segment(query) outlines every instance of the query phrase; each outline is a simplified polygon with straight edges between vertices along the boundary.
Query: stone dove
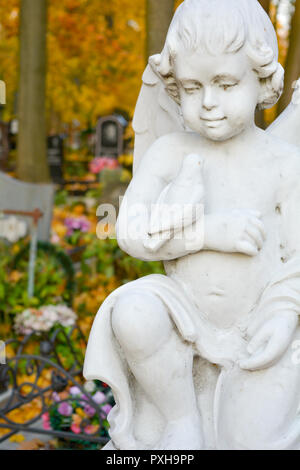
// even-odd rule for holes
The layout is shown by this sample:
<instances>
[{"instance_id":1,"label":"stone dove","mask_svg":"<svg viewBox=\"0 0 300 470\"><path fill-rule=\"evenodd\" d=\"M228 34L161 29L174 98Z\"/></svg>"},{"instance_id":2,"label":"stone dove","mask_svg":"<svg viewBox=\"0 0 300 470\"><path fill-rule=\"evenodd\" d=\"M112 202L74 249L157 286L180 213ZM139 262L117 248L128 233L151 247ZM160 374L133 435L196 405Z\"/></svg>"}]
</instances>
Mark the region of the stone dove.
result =
<instances>
[{"instance_id":1,"label":"stone dove","mask_svg":"<svg viewBox=\"0 0 300 470\"><path fill-rule=\"evenodd\" d=\"M173 181L167 185L161 193L157 201L151 208L150 222L148 232L149 237L144 243L144 247L150 251L154 252L158 250L166 241L171 239L174 235L184 228L192 224L199 218L203 211L199 212L196 206L203 205L204 201L204 188L202 171L203 165L203 160L198 154L190 154L185 157L180 171Z\"/></svg>"}]
</instances>

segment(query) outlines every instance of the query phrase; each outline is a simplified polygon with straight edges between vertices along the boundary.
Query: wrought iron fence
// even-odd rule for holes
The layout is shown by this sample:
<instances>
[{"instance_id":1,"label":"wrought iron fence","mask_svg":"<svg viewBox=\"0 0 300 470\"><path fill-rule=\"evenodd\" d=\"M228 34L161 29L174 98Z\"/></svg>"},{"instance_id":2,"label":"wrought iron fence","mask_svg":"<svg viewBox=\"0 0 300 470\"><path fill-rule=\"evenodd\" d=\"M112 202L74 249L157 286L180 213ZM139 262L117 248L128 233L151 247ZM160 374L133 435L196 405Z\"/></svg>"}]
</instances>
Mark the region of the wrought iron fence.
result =
<instances>
[{"instance_id":1,"label":"wrought iron fence","mask_svg":"<svg viewBox=\"0 0 300 470\"><path fill-rule=\"evenodd\" d=\"M7 357L5 363L0 363L0 393L6 392L7 397L0 405L0 429L5 429L5 434L0 437L0 443L21 431L27 431L31 433L42 434L73 441L87 441L93 443L104 444L109 440L106 431L101 425L103 418L102 406L98 405L93 399L92 395L83 387L81 378L86 340L78 325L68 328L58 327L51 333L31 333L21 340L11 339L5 343L7 349L13 349L16 353L11 357ZM91 423L91 419L86 414L80 423L80 432L74 433L70 431L70 417L65 419L65 429L44 429L35 426L54 404L53 395L56 391L56 399L55 403L58 407L61 403L70 403L75 399L71 397L60 399L58 393L65 391L69 386L76 386L81 392L79 402L83 408L88 407L94 422L96 416L100 424L97 430L90 434L85 431ZM25 422L19 423L12 416L14 410L20 409L34 400L39 402L38 411ZM39 343L39 350L37 354L28 351L28 347L38 339ZM42 379L46 371L51 378L48 384L44 386ZM111 392L107 389L107 403L113 401ZM62 353L67 348L69 354L67 363Z\"/></svg>"}]
</instances>

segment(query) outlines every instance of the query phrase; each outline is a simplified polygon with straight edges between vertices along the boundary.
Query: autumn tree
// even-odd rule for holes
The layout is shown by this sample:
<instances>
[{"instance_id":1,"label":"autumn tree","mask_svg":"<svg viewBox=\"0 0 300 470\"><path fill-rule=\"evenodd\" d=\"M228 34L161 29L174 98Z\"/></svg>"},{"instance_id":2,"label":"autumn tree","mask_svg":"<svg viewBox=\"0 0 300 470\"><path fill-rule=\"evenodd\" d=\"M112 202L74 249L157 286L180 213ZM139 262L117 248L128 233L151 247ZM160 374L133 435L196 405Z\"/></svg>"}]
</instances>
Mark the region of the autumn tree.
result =
<instances>
[{"instance_id":1,"label":"autumn tree","mask_svg":"<svg viewBox=\"0 0 300 470\"><path fill-rule=\"evenodd\" d=\"M46 110L45 106L46 98L46 35L47 13L47 0L21 0L21 6L20 29L20 67L18 112L19 124L17 165L17 174L20 179L30 182L44 182L49 181L49 172L46 153Z\"/></svg>"},{"instance_id":2,"label":"autumn tree","mask_svg":"<svg viewBox=\"0 0 300 470\"><path fill-rule=\"evenodd\" d=\"M279 102L278 107L278 111L279 113L284 110L286 106L290 103L293 90L293 85L294 81L298 79L300 75L300 0L295 1L295 11L292 18L291 30L290 34L289 45L285 70L285 85L284 92Z\"/></svg>"},{"instance_id":3,"label":"autumn tree","mask_svg":"<svg viewBox=\"0 0 300 470\"><path fill-rule=\"evenodd\" d=\"M47 87L46 91L47 125L48 131L61 132L67 130L74 120L80 121L81 128L90 125L95 125L98 116L112 112L116 109L121 109L132 115L140 87L141 79L145 64L145 0L112 0L108 2L104 0L51 0L48 5L47 48ZM0 79L5 79L7 86L7 105L4 110L4 118L8 121L14 114L14 99L18 86L18 77L16 64L18 59L18 48L19 0L11 0L7 2L0 2Z\"/></svg>"},{"instance_id":4,"label":"autumn tree","mask_svg":"<svg viewBox=\"0 0 300 470\"><path fill-rule=\"evenodd\" d=\"M269 13L270 8L270 4L271 0L259 0L260 3L267 13Z\"/></svg>"},{"instance_id":5,"label":"autumn tree","mask_svg":"<svg viewBox=\"0 0 300 470\"><path fill-rule=\"evenodd\" d=\"M174 5L174 0L146 0L146 27L147 31L146 54L146 59L151 55L161 52L163 47L168 29L173 15Z\"/></svg>"},{"instance_id":6,"label":"autumn tree","mask_svg":"<svg viewBox=\"0 0 300 470\"><path fill-rule=\"evenodd\" d=\"M267 126L266 125L264 117L264 110L257 109L256 112L255 117L255 121L257 126L263 129ZM260 3L267 13L269 14L270 2L270 0L259 0Z\"/></svg>"}]
</instances>

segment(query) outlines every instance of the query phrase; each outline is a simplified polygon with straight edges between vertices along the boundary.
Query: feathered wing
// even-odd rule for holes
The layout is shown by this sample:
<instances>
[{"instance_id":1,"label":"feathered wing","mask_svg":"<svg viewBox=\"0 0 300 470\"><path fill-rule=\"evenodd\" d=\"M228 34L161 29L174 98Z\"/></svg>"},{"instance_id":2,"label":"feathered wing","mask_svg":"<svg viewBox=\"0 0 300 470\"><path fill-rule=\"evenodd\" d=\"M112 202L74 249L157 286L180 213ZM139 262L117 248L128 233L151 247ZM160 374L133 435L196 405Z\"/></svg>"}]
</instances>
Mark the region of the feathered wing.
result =
<instances>
[{"instance_id":1,"label":"feathered wing","mask_svg":"<svg viewBox=\"0 0 300 470\"><path fill-rule=\"evenodd\" d=\"M287 107L271 125L267 129L267 131L276 136L292 144L300 147L300 84L300 78L296 84L294 93L291 102Z\"/></svg>"},{"instance_id":2,"label":"feathered wing","mask_svg":"<svg viewBox=\"0 0 300 470\"><path fill-rule=\"evenodd\" d=\"M183 131L184 127L179 107L166 92L164 85L158 76L155 74L150 65L147 65L142 78L143 83L136 106L133 122L133 128L135 132L135 143L133 172L136 171L143 156L155 140L160 137L169 133Z\"/></svg>"}]
</instances>

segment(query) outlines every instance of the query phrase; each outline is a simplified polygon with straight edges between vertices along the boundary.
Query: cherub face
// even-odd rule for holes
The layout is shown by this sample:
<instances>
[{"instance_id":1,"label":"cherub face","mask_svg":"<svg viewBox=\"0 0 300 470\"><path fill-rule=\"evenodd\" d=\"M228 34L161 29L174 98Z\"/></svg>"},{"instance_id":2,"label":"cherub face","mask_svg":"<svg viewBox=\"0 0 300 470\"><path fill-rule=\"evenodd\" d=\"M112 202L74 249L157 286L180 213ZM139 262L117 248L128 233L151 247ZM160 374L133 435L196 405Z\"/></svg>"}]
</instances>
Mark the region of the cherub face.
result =
<instances>
[{"instance_id":1,"label":"cherub face","mask_svg":"<svg viewBox=\"0 0 300 470\"><path fill-rule=\"evenodd\" d=\"M175 62L175 73L179 89L183 117L186 125L192 130L213 141L225 141L240 133L254 124L254 115L261 90L259 81L244 50L242 49L235 53L227 53L215 55L199 52L190 52L183 50L178 52Z\"/></svg>"}]
</instances>

